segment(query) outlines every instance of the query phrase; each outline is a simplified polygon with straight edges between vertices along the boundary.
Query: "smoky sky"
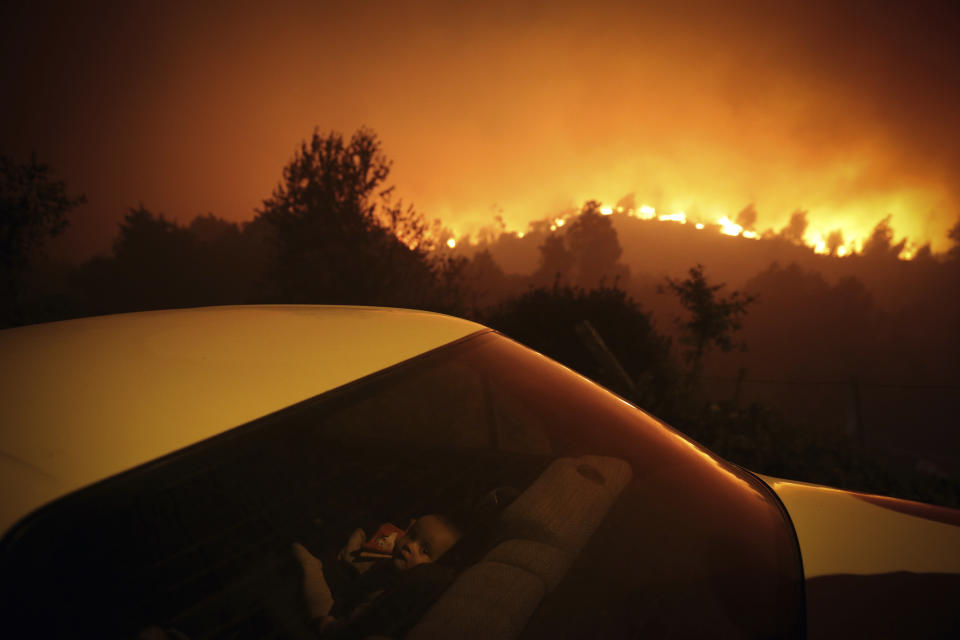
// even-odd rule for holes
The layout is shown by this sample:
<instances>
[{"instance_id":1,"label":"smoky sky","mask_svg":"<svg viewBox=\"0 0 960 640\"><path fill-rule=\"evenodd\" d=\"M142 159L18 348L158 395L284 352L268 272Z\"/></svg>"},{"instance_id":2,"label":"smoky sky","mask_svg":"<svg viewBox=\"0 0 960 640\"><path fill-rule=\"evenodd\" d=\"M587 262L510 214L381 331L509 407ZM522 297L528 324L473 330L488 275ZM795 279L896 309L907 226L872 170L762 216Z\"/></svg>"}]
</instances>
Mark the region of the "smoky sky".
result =
<instances>
[{"instance_id":1,"label":"smoky sky","mask_svg":"<svg viewBox=\"0 0 960 640\"><path fill-rule=\"evenodd\" d=\"M709 220L755 206L758 228L782 228L795 210L807 210L812 232L865 236L888 213L897 234L942 251L960 205L960 147L955 114L960 112L960 18L954 2L806 2L600 3L431 1L427 2L180 3L4 3L1 11L2 151L22 157L35 150L76 191L89 196L62 243L80 254L106 249L125 208L139 203L183 222L208 211L233 221L249 220L280 178L282 166L314 128L351 132L364 124L376 130L395 166L391 177L399 196L459 232L475 229L500 212L512 229L593 197L611 204L633 192L637 203Z\"/></svg>"}]
</instances>

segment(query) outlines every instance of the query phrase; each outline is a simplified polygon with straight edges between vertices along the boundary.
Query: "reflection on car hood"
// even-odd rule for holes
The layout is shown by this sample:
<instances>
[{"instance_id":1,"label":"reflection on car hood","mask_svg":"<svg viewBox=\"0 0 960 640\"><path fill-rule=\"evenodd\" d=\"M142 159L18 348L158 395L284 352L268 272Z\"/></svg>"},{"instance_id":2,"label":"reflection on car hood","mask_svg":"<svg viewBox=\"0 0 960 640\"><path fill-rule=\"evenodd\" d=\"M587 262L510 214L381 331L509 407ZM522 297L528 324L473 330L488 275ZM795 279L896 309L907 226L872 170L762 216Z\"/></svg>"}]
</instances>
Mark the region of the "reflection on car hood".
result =
<instances>
[{"instance_id":1,"label":"reflection on car hood","mask_svg":"<svg viewBox=\"0 0 960 640\"><path fill-rule=\"evenodd\" d=\"M910 501L865 494L765 476L759 476L775 491L787 508L797 533L806 578L837 574L865 575L898 572L929 573L960 573L960 511Z\"/></svg>"}]
</instances>

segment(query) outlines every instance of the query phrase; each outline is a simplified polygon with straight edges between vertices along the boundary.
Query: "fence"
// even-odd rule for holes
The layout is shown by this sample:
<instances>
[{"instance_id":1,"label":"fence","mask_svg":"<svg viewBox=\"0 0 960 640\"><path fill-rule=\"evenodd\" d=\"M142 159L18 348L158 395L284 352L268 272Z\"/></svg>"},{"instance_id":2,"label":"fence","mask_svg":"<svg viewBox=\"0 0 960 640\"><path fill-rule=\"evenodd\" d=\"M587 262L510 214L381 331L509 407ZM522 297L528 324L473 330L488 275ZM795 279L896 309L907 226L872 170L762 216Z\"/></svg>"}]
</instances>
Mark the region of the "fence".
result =
<instances>
[{"instance_id":1,"label":"fence","mask_svg":"<svg viewBox=\"0 0 960 640\"><path fill-rule=\"evenodd\" d=\"M859 446L909 460L927 470L955 477L960 476L960 386L947 384L899 384L869 382L861 378L789 380L759 378L751 379L744 369L735 377L710 376L704 377L704 388L711 401L724 401L743 407L756 402L776 407L793 422L799 423L806 428L835 434L843 433Z\"/></svg>"}]
</instances>

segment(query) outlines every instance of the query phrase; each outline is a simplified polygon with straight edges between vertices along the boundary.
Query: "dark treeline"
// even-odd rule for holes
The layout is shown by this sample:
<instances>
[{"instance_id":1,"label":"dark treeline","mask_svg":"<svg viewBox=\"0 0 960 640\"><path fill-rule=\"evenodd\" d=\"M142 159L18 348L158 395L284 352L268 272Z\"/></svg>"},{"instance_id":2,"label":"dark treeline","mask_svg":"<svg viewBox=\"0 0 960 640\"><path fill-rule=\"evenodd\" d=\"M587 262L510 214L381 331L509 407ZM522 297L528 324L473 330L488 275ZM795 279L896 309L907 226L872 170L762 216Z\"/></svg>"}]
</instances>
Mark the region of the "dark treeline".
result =
<instances>
[{"instance_id":1,"label":"dark treeline","mask_svg":"<svg viewBox=\"0 0 960 640\"><path fill-rule=\"evenodd\" d=\"M207 213L182 226L143 204L130 208L119 225L111 253L74 266L45 259L41 243L61 230L80 201L36 159L25 165L3 160L3 324L9 326L100 314L207 305L285 303L384 305L435 310L479 320L597 380L734 461L763 473L960 506L955 457L933 454L959 446L955 403L960 376L960 248L938 257L923 251L912 261L901 261L887 221L879 225L862 255L844 258L816 256L784 235L754 241L693 232L689 227L601 214L598 202L588 202L560 228L549 219L533 223L524 238L508 233L490 234L478 245L450 250L442 227L396 197L388 181L391 166L373 132L361 129L350 138L315 133L298 147L275 188L247 223L237 224ZM904 395L898 407L876 404L881 383ZM909 388L942 386L938 401L911 396ZM960 244L960 224L951 237Z\"/></svg>"},{"instance_id":2,"label":"dark treeline","mask_svg":"<svg viewBox=\"0 0 960 640\"><path fill-rule=\"evenodd\" d=\"M42 262L30 272L18 271L4 301L6 325L89 315L190 306L262 303L318 303L392 305L453 311L448 260L431 244L435 235L421 214L394 198L386 182L391 168L374 133L363 129L347 140L338 134L318 135L303 143L283 171L281 182L248 223L238 224L205 213L183 227L142 204L129 210L120 223L111 256L99 256L76 268Z\"/></svg>"}]
</instances>

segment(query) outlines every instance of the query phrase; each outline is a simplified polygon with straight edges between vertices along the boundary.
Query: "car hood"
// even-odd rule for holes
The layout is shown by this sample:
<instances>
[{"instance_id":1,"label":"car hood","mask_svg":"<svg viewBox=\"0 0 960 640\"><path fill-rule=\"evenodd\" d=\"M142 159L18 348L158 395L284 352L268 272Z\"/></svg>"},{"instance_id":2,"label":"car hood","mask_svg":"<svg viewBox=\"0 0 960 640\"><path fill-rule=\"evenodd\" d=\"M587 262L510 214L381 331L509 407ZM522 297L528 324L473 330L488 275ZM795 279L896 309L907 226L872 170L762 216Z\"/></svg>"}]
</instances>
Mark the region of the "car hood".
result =
<instances>
[{"instance_id":1,"label":"car hood","mask_svg":"<svg viewBox=\"0 0 960 640\"><path fill-rule=\"evenodd\" d=\"M900 572L960 574L960 510L764 476L759 476L773 489L784 504L796 530L806 579L839 574L868 575Z\"/></svg>"}]
</instances>

